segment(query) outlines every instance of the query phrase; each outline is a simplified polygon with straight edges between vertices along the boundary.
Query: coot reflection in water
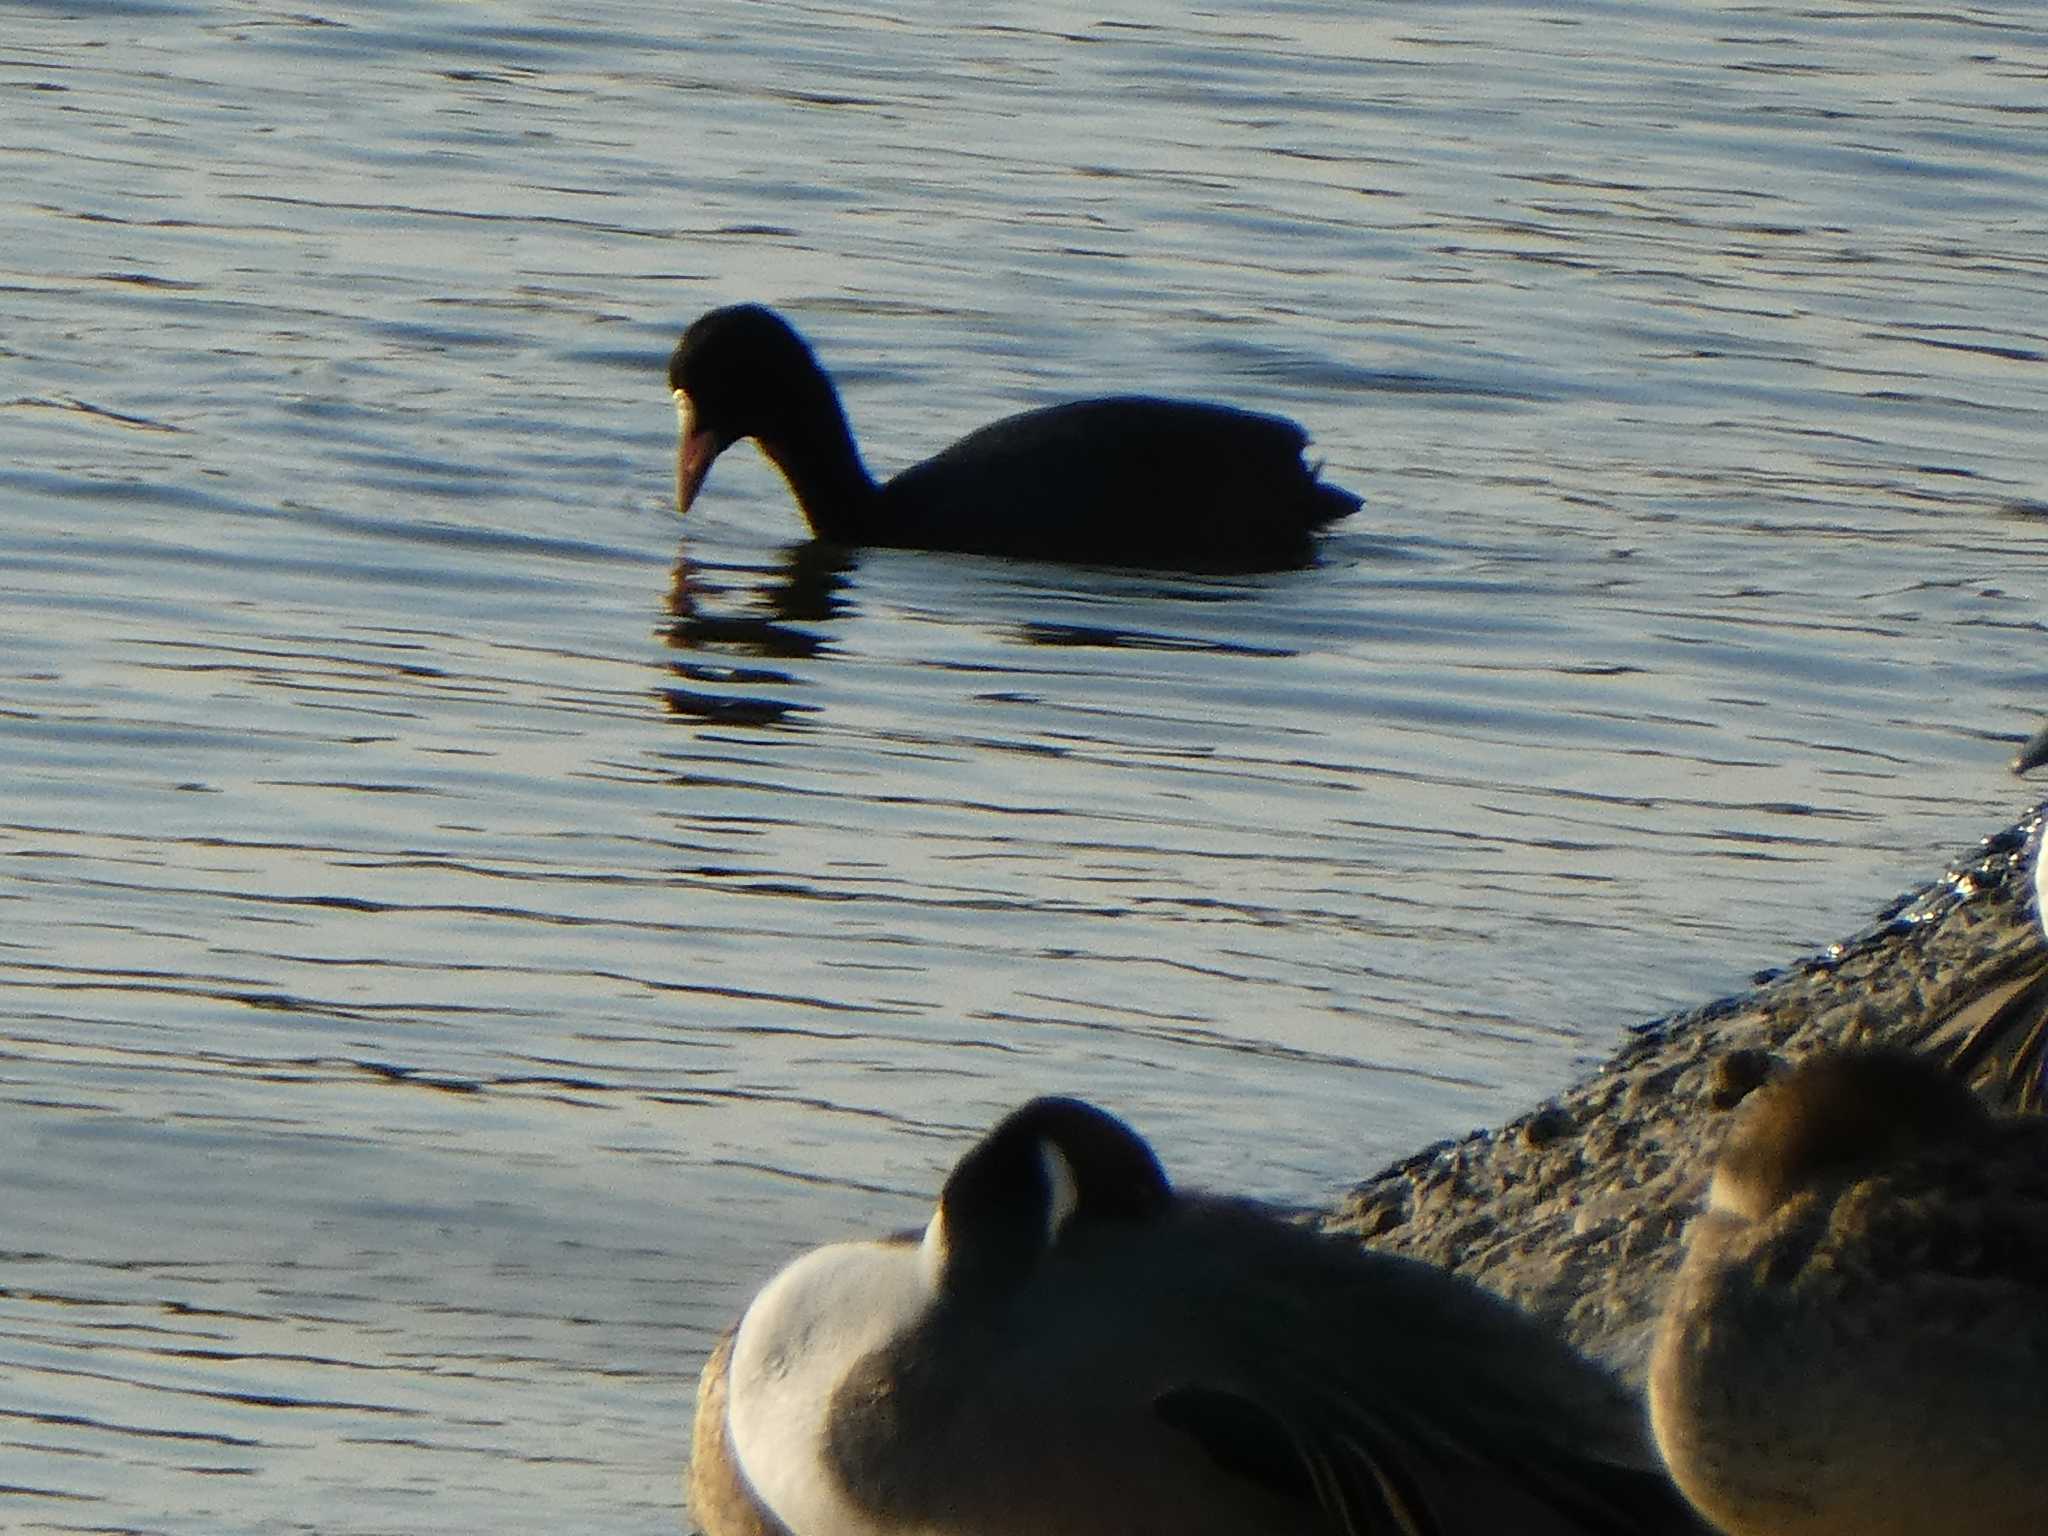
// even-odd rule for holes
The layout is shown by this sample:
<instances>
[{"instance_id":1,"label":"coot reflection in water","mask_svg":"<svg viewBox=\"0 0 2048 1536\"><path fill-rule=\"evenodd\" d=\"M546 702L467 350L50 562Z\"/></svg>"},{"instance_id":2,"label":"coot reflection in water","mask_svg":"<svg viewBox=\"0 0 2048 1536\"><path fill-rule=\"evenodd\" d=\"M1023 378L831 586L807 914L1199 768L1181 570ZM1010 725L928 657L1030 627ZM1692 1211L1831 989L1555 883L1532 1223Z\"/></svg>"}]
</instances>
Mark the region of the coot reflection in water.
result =
<instances>
[{"instance_id":1,"label":"coot reflection in water","mask_svg":"<svg viewBox=\"0 0 2048 1536\"><path fill-rule=\"evenodd\" d=\"M668 644L680 654L668 669L687 686L666 685L657 692L670 715L716 725L770 725L814 711L815 706L757 692L733 693L733 687L796 688L802 680L785 668L755 663L807 660L829 650L830 642L811 625L844 617L850 607L843 595L854 561L846 552L815 540L787 548L772 581L753 598L766 612L723 613L708 608L703 598L727 596L721 583L697 571L686 555L679 555L672 569L666 605L674 620L663 629Z\"/></svg>"},{"instance_id":2,"label":"coot reflection in water","mask_svg":"<svg viewBox=\"0 0 2048 1536\"><path fill-rule=\"evenodd\" d=\"M719 453L751 436L786 478L814 533L835 543L954 551L1035 559L1182 570L1247 571L1295 567L1312 560L1316 530L1355 511L1362 499L1325 481L1303 457L1308 433L1292 420L1207 403L1129 396L1084 400L1022 413L990 424L879 485L860 457L836 389L806 342L781 317L756 304L709 311L687 329L670 359L669 378L679 411L677 509L687 513Z\"/></svg>"}]
</instances>

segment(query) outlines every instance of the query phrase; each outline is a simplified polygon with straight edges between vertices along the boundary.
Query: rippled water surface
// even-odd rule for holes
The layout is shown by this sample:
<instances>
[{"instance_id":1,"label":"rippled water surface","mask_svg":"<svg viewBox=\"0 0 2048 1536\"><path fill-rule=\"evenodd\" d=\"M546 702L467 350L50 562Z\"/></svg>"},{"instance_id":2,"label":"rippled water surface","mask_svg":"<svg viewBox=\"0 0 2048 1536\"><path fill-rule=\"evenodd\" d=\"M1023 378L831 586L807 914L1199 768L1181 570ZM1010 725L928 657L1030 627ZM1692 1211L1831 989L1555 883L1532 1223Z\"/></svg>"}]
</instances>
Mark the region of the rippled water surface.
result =
<instances>
[{"instance_id":1,"label":"rippled water surface","mask_svg":"<svg viewBox=\"0 0 2048 1536\"><path fill-rule=\"evenodd\" d=\"M1185 1175L1307 1201L1421 1143L1514 1113L1606 1053L1623 1029L1837 937L2020 804L2002 762L2048 696L2048 23L2026 7L1476 4L887 10L748 4L0 4L0 1212L0 1526L30 1532L673 1530L695 1364L754 1279L802 1242L912 1219L966 1136L1031 1091L1078 1090L1126 1110ZM808 546L781 483L746 449L726 456L687 526L668 509L673 422L660 367L681 322L740 297L784 307L834 365L872 463L896 468L1003 410L1073 394L1150 388L1292 413L1366 505L1307 571L1244 580L1164 577Z\"/></svg>"}]
</instances>

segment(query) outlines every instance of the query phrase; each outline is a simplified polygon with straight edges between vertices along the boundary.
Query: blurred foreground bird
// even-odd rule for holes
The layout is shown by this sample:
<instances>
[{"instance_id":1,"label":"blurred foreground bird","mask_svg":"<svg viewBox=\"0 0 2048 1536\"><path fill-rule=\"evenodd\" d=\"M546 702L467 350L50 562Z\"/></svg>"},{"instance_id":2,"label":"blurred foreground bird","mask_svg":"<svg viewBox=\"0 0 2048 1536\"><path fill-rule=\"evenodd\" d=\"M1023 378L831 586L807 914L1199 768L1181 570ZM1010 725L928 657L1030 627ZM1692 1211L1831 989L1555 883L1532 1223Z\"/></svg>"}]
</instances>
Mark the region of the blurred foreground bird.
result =
<instances>
[{"instance_id":1,"label":"blurred foreground bird","mask_svg":"<svg viewBox=\"0 0 2048 1536\"><path fill-rule=\"evenodd\" d=\"M1894 1051L1848 1051L1816 1057L1754 1092L1716 1164L1707 1211L1694 1221L1652 1352L1651 1407L1657 1442L1680 1488L1728 1536L2040 1536L2048 1525L2048 1119L1995 1119L1957 1078L1928 1060Z\"/></svg>"},{"instance_id":2,"label":"blurred foreground bird","mask_svg":"<svg viewBox=\"0 0 2048 1536\"><path fill-rule=\"evenodd\" d=\"M924 1231L821 1248L798 1258L762 1290L707 1364L700 1389L691 1482L694 1511L709 1536L1134 1536L1645 1536L1702 1530L1650 1452L1640 1404L1548 1330L1488 1292L1427 1265L1361 1250L1249 1201L1173 1191L1148 1146L1118 1119L1077 1100L1048 1097L1015 1110L958 1162Z\"/></svg>"}]
</instances>

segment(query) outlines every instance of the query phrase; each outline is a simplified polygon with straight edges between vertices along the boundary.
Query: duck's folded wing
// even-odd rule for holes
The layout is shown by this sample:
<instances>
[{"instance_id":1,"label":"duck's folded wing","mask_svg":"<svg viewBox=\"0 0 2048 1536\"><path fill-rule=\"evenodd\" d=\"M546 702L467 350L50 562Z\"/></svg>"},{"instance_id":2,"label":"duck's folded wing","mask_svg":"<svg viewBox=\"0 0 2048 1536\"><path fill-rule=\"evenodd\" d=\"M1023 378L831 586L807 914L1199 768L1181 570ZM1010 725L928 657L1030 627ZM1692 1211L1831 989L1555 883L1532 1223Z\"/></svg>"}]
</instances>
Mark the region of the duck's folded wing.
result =
<instances>
[{"instance_id":1,"label":"duck's folded wing","mask_svg":"<svg viewBox=\"0 0 2048 1536\"><path fill-rule=\"evenodd\" d=\"M1968 1082L1992 1109L2007 1113L2038 1113L2048 1106L2048 957L2030 950L2011 966L2003 967L1986 978L1984 986L1949 1014L1932 1021L1918 1047Z\"/></svg>"},{"instance_id":2,"label":"duck's folded wing","mask_svg":"<svg viewBox=\"0 0 2048 1536\"><path fill-rule=\"evenodd\" d=\"M1360 1536L1702 1536L1706 1529L1660 1469L1620 1465L1580 1455L1532 1435L1527 1442L1506 1443L1432 1422L1411 1403L1381 1411L1355 1402L1307 1398L1282 1405L1233 1390L1188 1385L1160 1395L1154 1408L1166 1424L1196 1439L1218 1468L1318 1508L1331 1533Z\"/></svg>"}]
</instances>

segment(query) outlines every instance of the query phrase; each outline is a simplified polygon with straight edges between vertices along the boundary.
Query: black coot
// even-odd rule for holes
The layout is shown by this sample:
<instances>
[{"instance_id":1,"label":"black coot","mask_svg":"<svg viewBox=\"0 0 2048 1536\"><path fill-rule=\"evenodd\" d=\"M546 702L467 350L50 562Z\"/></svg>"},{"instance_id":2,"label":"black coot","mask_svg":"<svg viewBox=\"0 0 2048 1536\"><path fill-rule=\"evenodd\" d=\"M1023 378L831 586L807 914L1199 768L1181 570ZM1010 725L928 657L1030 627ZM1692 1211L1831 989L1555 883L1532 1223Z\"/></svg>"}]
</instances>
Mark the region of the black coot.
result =
<instances>
[{"instance_id":1,"label":"black coot","mask_svg":"<svg viewBox=\"0 0 2048 1536\"><path fill-rule=\"evenodd\" d=\"M1133 396L1079 401L1004 417L878 486L864 467L834 386L803 339L779 316L759 305L712 310L690 325L672 355L668 372L680 416L677 507L687 513L717 455L740 438L752 437L787 479L815 535L832 543L946 550L1035 559L1190 570L1262 570L1303 565L1313 557L1315 530L1356 510L1361 498L1323 481L1302 456L1308 434L1292 420L1213 404Z\"/></svg>"}]
</instances>

